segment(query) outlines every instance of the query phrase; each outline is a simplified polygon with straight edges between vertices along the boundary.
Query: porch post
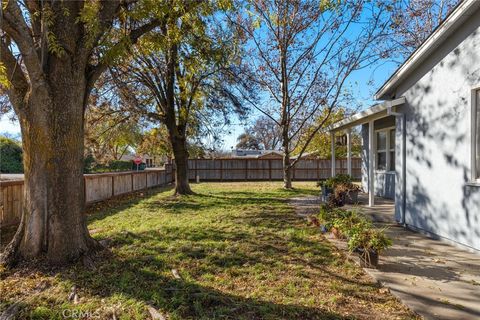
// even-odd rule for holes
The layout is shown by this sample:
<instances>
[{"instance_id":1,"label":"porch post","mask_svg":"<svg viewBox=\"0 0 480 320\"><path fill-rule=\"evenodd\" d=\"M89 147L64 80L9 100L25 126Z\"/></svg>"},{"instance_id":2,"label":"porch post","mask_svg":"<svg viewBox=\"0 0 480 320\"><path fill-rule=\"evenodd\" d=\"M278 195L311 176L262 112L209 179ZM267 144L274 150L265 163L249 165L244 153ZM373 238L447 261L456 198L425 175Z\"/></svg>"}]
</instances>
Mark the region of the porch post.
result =
<instances>
[{"instance_id":1,"label":"porch post","mask_svg":"<svg viewBox=\"0 0 480 320\"><path fill-rule=\"evenodd\" d=\"M368 182L369 202L369 207L374 206L374 169L375 159L374 154L375 156L374 149L374 121L370 121L369 123L368 130L369 134L368 137L369 145L368 168Z\"/></svg>"},{"instance_id":2,"label":"porch post","mask_svg":"<svg viewBox=\"0 0 480 320\"><path fill-rule=\"evenodd\" d=\"M347 131L347 171L348 175L352 176L352 164L351 143L351 129L350 127Z\"/></svg>"},{"instance_id":3,"label":"porch post","mask_svg":"<svg viewBox=\"0 0 480 320\"><path fill-rule=\"evenodd\" d=\"M336 163L335 154L335 133L333 132L331 132L331 177L334 177L336 173L336 166L335 161Z\"/></svg>"}]
</instances>

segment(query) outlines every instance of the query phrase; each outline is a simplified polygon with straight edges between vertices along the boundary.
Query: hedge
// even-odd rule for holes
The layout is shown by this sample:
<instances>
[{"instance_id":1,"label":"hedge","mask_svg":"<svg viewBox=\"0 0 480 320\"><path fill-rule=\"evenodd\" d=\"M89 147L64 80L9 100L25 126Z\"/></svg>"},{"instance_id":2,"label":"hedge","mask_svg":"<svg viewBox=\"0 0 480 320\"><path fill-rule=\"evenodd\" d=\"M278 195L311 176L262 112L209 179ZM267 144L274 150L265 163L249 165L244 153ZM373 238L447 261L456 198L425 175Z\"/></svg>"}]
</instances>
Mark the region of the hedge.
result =
<instances>
[{"instance_id":1,"label":"hedge","mask_svg":"<svg viewBox=\"0 0 480 320\"><path fill-rule=\"evenodd\" d=\"M0 173L23 173L23 165L22 156L23 152L21 146L15 141L11 139L4 137L0 136Z\"/></svg>"}]
</instances>

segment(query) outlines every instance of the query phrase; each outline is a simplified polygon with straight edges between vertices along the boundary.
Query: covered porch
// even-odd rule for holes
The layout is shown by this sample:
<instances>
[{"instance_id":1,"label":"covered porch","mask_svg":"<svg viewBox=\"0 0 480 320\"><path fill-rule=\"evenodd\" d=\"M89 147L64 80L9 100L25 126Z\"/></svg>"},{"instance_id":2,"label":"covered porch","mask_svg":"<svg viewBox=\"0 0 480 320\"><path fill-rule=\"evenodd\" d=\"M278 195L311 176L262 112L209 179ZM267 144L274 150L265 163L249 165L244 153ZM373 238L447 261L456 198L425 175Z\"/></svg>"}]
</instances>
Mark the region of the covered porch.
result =
<instances>
[{"instance_id":1,"label":"covered porch","mask_svg":"<svg viewBox=\"0 0 480 320\"><path fill-rule=\"evenodd\" d=\"M362 213L371 219L375 223L389 225L398 225L394 218L395 208L395 204L394 200L382 197L376 196L374 200L375 205L370 207L369 202L369 193L360 192L358 196L358 203L353 205L347 203L344 208L347 209L356 209L360 208Z\"/></svg>"},{"instance_id":2,"label":"covered porch","mask_svg":"<svg viewBox=\"0 0 480 320\"><path fill-rule=\"evenodd\" d=\"M393 200L375 196L375 207L369 206L369 193L360 193L358 205L345 205L346 209L358 209L372 220L377 227L386 227L386 233L393 241L393 246L382 254L380 265L379 269L364 269L368 274L385 286L405 304L414 311L427 319L476 319L480 317L480 294L478 290L480 283L480 258L478 254L467 251L417 232L413 232L398 224L394 218L395 204ZM345 241L329 238L340 249L347 250Z\"/></svg>"},{"instance_id":3,"label":"covered porch","mask_svg":"<svg viewBox=\"0 0 480 320\"><path fill-rule=\"evenodd\" d=\"M404 115L395 110L406 102L404 97L374 105L368 109L336 123L329 127L331 142L331 160L332 166L331 175L335 176L336 162L335 150L338 141L345 140L347 147L347 172L351 176L352 142L352 133L356 127L360 127L362 145L361 149L362 167L362 188L366 194L365 203L370 207L381 207L384 203L383 198L392 199L387 203L391 204L390 214L392 218L396 212L394 201L404 202L401 192L403 183L404 165L403 145L404 141ZM396 220L401 223L401 215L400 211ZM401 203L397 203L397 209L402 208Z\"/></svg>"}]
</instances>

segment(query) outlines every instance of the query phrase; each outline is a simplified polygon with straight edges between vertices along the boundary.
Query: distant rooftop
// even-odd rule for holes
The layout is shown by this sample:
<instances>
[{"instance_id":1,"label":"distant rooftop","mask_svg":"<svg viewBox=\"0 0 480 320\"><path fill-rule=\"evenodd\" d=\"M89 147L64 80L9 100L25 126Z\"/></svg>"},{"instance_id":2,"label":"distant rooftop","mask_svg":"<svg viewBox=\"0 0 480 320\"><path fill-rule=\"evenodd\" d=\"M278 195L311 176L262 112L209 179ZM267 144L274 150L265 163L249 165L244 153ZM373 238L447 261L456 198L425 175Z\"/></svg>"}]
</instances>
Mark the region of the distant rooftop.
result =
<instances>
[{"instance_id":1,"label":"distant rooftop","mask_svg":"<svg viewBox=\"0 0 480 320\"><path fill-rule=\"evenodd\" d=\"M271 154L282 156L283 156L283 152L276 150L254 150L238 149L234 149L232 152L232 157L251 158L258 158L266 155Z\"/></svg>"}]
</instances>

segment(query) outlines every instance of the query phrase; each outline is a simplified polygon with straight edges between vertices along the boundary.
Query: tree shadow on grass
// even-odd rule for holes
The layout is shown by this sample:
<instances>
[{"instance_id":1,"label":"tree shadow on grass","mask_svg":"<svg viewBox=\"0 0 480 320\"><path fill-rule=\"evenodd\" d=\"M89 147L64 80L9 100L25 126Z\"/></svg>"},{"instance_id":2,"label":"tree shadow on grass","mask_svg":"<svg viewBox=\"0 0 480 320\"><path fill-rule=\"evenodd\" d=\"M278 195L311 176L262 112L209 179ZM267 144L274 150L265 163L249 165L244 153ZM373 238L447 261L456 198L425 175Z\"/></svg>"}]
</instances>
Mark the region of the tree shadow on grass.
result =
<instances>
[{"instance_id":1,"label":"tree shadow on grass","mask_svg":"<svg viewBox=\"0 0 480 320\"><path fill-rule=\"evenodd\" d=\"M151 304L174 319L350 319L317 303L295 302L304 299L318 300L315 292L333 280L340 283L338 291L345 291L368 303L375 299L381 302L384 297L377 297L368 293L369 288L377 289L374 284L345 276L332 267L344 259L333 255L331 246L317 237L316 230L305 228L302 221L293 214L285 214L293 210L285 205L285 199L276 197L274 193L264 198L250 198L251 193L243 192L240 196L234 192L227 195L199 195L182 198L178 202L196 200L208 210L210 204L199 201L207 198L215 204L225 206L226 210L212 216L205 210L205 215L192 222L178 215L178 223L162 224L161 219L139 232L116 230L108 235L108 245L112 253L99 259L95 271L78 266L57 272L54 276L65 282L78 286L81 297L93 297L97 302L103 298L109 306L119 299L133 310L123 309L125 318L147 319L145 304ZM107 213L98 213L97 219L116 214L138 203L143 209L155 210L156 205L149 203L148 199L141 204L136 200L119 207L109 209ZM303 284L294 293L288 292L284 281L296 287L296 280ZM65 308L65 303L56 302L51 309L58 313L58 308ZM244 204L249 210L236 212L230 209ZM172 269L178 269L182 279L176 279L172 274ZM102 241L102 232L94 236ZM32 309L37 306L33 303L26 309ZM193 207L189 206L185 211L191 211Z\"/></svg>"},{"instance_id":2,"label":"tree shadow on grass","mask_svg":"<svg viewBox=\"0 0 480 320\"><path fill-rule=\"evenodd\" d=\"M173 191L174 190L172 185L168 185L170 186L165 186L153 188L145 190L138 191L130 194L120 195L114 198L104 201L88 205L86 210L87 218L88 223L103 219L109 216L112 216L126 210L139 204L143 201L147 201L153 197L157 196L160 192Z\"/></svg>"},{"instance_id":3,"label":"tree shadow on grass","mask_svg":"<svg viewBox=\"0 0 480 320\"><path fill-rule=\"evenodd\" d=\"M172 318L191 319L346 319L338 314L319 308L307 307L294 304L284 304L236 295L198 284L195 280L177 279L159 274L151 262L140 261L136 259L117 259L106 262L101 268L102 277L81 273L66 278L85 290L90 294L104 298L119 294L146 303L150 303L156 308L167 314Z\"/></svg>"},{"instance_id":4,"label":"tree shadow on grass","mask_svg":"<svg viewBox=\"0 0 480 320\"><path fill-rule=\"evenodd\" d=\"M258 197L258 194L253 193L231 192L227 195L210 194L198 193L192 196L181 197L177 198L171 197L145 202L143 208L151 212L162 210L172 214L181 214L186 211L205 210L214 208L247 206L252 207L277 205L285 203L288 199L277 197Z\"/></svg>"},{"instance_id":5,"label":"tree shadow on grass","mask_svg":"<svg viewBox=\"0 0 480 320\"><path fill-rule=\"evenodd\" d=\"M61 274L62 278L77 285L91 295L103 298L119 295L153 305L173 317L192 319L348 319L317 304L313 307L279 301L274 297L269 300L262 296L253 298L240 287L247 285L239 279L247 273L250 280L255 282L255 276L248 274L260 269L270 276L281 276L283 267L294 262L299 266L308 266L314 270L322 270L327 276L365 286L372 285L354 281L328 271L327 267L334 259L324 244L303 239L293 236L286 239L274 234L263 234L262 239L253 239L242 233L197 227L169 229L139 233L116 234L112 239L111 248L114 253L121 253L100 262L95 271L86 271L82 268ZM239 280L219 290L214 283L202 281L204 275L215 277L221 282L223 277L233 277L229 281L235 281L235 274ZM311 279L319 274L304 270L301 277ZM178 269L183 278L175 279L171 274L171 269ZM366 298L359 294L358 299L372 300ZM250 287L256 287L255 283L249 283ZM292 250L286 248L287 242ZM307 251L309 258L304 258ZM266 285L259 282L259 286Z\"/></svg>"},{"instance_id":6,"label":"tree shadow on grass","mask_svg":"<svg viewBox=\"0 0 480 320\"><path fill-rule=\"evenodd\" d=\"M67 269L55 274L56 278L75 284L80 298L93 297L97 298L97 303L88 302L84 305L75 305L67 301L68 292L50 301L53 305L48 308L39 308L37 303L25 300L21 302L19 315L21 319L29 317L33 314L42 314L42 319L61 319L63 310L81 310L95 314L95 318L104 319L111 319L110 311L103 309L97 314L99 307L105 304L104 299L112 299L109 304L114 305L120 296L122 301L130 301L114 313L124 319L150 319L145 306L150 305L172 319L352 319L327 310L319 306L315 307L309 307L291 303L280 303L273 301L237 295L200 284L194 280L186 279L178 279L161 272L165 266L161 262L151 259L108 257L96 264L96 270L87 270L80 266ZM5 307L19 301L0 299L0 306ZM98 300L102 301L100 305Z\"/></svg>"}]
</instances>

